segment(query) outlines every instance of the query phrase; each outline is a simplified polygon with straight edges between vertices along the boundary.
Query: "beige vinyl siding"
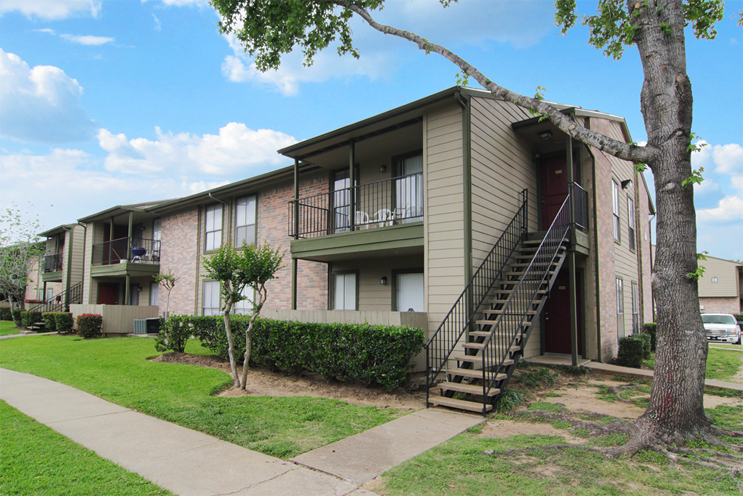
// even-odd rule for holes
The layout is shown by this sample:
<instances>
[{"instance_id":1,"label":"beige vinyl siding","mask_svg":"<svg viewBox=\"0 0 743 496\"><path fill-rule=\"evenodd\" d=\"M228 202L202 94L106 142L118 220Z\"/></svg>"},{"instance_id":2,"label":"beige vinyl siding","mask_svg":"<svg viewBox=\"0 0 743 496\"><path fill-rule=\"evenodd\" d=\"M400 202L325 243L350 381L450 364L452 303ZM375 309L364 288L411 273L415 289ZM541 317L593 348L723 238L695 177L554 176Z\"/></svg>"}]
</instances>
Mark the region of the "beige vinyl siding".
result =
<instances>
[{"instance_id":1,"label":"beige vinyl siding","mask_svg":"<svg viewBox=\"0 0 743 496\"><path fill-rule=\"evenodd\" d=\"M105 227L103 222L97 221L88 224L87 229L84 254L84 265L86 269L84 276L85 280L84 285L83 300L83 304L97 304L98 286L98 281L91 276L92 268L92 259L93 245L104 242L104 235Z\"/></svg>"},{"instance_id":2,"label":"beige vinyl siding","mask_svg":"<svg viewBox=\"0 0 743 496\"><path fill-rule=\"evenodd\" d=\"M70 286L74 285L82 281L83 277L85 239L86 229L77 224L67 235L69 240L66 244L66 250L72 250L70 261L70 265L67 269L70 275ZM67 256L64 261L67 261Z\"/></svg>"},{"instance_id":3,"label":"beige vinyl siding","mask_svg":"<svg viewBox=\"0 0 743 496\"><path fill-rule=\"evenodd\" d=\"M699 296L708 298L711 297L739 297L739 293L738 268L741 264L730 261L707 256L707 260L699 261L699 265L705 267L704 275L699 281ZM717 278L718 283L712 283L712 278Z\"/></svg>"},{"instance_id":4,"label":"beige vinyl siding","mask_svg":"<svg viewBox=\"0 0 743 496\"><path fill-rule=\"evenodd\" d=\"M430 111L424 118L424 141L425 225L425 268L424 283L430 331L435 331L463 289L464 285L464 234L462 109L455 104L447 107Z\"/></svg>"}]
</instances>

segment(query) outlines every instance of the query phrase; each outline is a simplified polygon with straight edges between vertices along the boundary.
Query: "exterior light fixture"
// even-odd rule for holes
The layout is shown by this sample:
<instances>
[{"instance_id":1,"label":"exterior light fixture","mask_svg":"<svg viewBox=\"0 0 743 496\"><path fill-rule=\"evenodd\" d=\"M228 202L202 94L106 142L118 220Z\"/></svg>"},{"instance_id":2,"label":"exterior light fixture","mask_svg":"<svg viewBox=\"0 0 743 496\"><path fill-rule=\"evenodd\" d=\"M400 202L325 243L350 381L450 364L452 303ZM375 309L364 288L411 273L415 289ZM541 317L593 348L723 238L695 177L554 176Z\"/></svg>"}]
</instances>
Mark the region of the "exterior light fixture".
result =
<instances>
[{"instance_id":1,"label":"exterior light fixture","mask_svg":"<svg viewBox=\"0 0 743 496\"><path fill-rule=\"evenodd\" d=\"M548 130L539 133L539 137L544 141L550 140L552 136L552 132Z\"/></svg>"},{"instance_id":2,"label":"exterior light fixture","mask_svg":"<svg viewBox=\"0 0 743 496\"><path fill-rule=\"evenodd\" d=\"M384 286L385 285L387 285L388 280L386 276L383 276L380 280L380 284Z\"/></svg>"},{"instance_id":3,"label":"exterior light fixture","mask_svg":"<svg viewBox=\"0 0 743 496\"><path fill-rule=\"evenodd\" d=\"M386 172L386 167L387 169L386 165L381 165L379 169L380 172L382 173Z\"/></svg>"},{"instance_id":4,"label":"exterior light fixture","mask_svg":"<svg viewBox=\"0 0 743 496\"><path fill-rule=\"evenodd\" d=\"M631 183L632 182L629 178L628 180L621 181L621 185L622 189L626 189Z\"/></svg>"}]
</instances>

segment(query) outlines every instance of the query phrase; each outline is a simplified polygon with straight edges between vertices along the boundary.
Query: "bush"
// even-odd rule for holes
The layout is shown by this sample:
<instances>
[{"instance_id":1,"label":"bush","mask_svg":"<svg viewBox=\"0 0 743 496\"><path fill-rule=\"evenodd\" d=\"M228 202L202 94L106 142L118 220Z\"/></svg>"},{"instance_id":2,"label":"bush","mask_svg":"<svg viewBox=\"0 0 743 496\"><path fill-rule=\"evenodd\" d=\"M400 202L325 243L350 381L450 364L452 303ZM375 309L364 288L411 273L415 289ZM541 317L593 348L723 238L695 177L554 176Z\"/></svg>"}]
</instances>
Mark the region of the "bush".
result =
<instances>
[{"instance_id":1,"label":"bush","mask_svg":"<svg viewBox=\"0 0 743 496\"><path fill-rule=\"evenodd\" d=\"M35 311L31 311L21 310L21 319L23 327L28 327L32 326L38 322L42 321L42 316L41 312Z\"/></svg>"},{"instance_id":2,"label":"bush","mask_svg":"<svg viewBox=\"0 0 743 496\"><path fill-rule=\"evenodd\" d=\"M160 331L155 342L155 347L157 351L164 352L170 350L177 352L183 352L187 343L193 332L193 325L189 320L191 317L173 315L165 321L161 320Z\"/></svg>"},{"instance_id":3,"label":"bush","mask_svg":"<svg viewBox=\"0 0 743 496\"><path fill-rule=\"evenodd\" d=\"M0 307L0 321L9 321L13 320L11 310L9 307Z\"/></svg>"},{"instance_id":4,"label":"bush","mask_svg":"<svg viewBox=\"0 0 743 496\"><path fill-rule=\"evenodd\" d=\"M51 313L54 317L55 321L55 328L58 333L63 334L68 334L73 332L73 315L69 312L55 312Z\"/></svg>"},{"instance_id":5,"label":"bush","mask_svg":"<svg viewBox=\"0 0 743 496\"><path fill-rule=\"evenodd\" d=\"M77 317L77 331L79 335L86 339L96 337L101 335L102 321L102 316L97 314L82 314Z\"/></svg>"},{"instance_id":6,"label":"bush","mask_svg":"<svg viewBox=\"0 0 743 496\"><path fill-rule=\"evenodd\" d=\"M45 327L46 332L55 332L56 328L56 321L54 312L46 312L41 314L44 321Z\"/></svg>"},{"instance_id":7,"label":"bush","mask_svg":"<svg viewBox=\"0 0 743 496\"><path fill-rule=\"evenodd\" d=\"M15 323L18 328L22 327L23 323L22 324L21 314L22 310L18 309L13 309L11 313L12 313L12 319Z\"/></svg>"},{"instance_id":8,"label":"bush","mask_svg":"<svg viewBox=\"0 0 743 496\"><path fill-rule=\"evenodd\" d=\"M616 361L617 365L635 368L641 368L643 359L646 341L638 335L634 335L619 339L619 352Z\"/></svg>"},{"instance_id":9,"label":"bush","mask_svg":"<svg viewBox=\"0 0 743 496\"><path fill-rule=\"evenodd\" d=\"M647 323L643 325L643 333L648 333L651 337L651 352L656 352L656 337L657 323Z\"/></svg>"},{"instance_id":10,"label":"bush","mask_svg":"<svg viewBox=\"0 0 743 496\"><path fill-rule=\"evenodd\" d=\"M424 344L424 332L418 329L391 326L340 324L324 324L256 319L252 333L252 363L269 369L299 374L305 371L316 372L329 379L353 380L366 385L379 385L389 388L398 387L406 378L411 357L421 350ZM223 358L227 358L227 344L222 317L180 317L192 325L193 334L203 345ZM233 331L236 360L243 356L245 351L245 334L250 316L232 316L231 321Z\"/></svg>"},{"instance_id":11,"label":"bush","mask_svg":"<svg viewBox=\"0 0 743 496\"><path fill-rule=\"evenodd\" d=\"M634 335L643 340L643 359L648 360L651 358L651 341L652 339L650 334L644 333Z\"/></svg>"}]
</instances>

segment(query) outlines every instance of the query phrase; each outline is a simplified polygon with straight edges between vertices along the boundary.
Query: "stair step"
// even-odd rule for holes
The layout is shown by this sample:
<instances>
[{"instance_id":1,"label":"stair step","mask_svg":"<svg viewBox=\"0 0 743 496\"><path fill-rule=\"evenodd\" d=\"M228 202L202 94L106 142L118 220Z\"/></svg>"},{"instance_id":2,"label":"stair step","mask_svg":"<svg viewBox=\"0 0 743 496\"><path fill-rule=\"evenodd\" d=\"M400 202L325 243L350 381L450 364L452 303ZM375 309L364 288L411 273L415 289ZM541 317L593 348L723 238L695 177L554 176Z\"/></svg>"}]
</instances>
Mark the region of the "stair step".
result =
<instances>
[{"instance_id":1,"label":"stair step","mask_svg":"<svg viewBox=\"0 0 743 496\"><path fill-rule=\"evenodd\" d=\"M499 289L501 290L496 290L496 293L512 293L516 290L514 289ZM547 294L547 290L539 290L538 289L537 294ZM545 283L543 284L546 284L546 280Z\"/></svg>"},{"instance_id":2,"label":"stair step","mask_svg":"<svg viewBox=\"0 0 743 496\"><path fill-rule=\"evenodd\" d=\"M505 275L508 276L520 276L524 275L524 272L522 271L513 271L509 272L506 272ZM546 273L550 275L550 276L555 274L555 271L551 270L550 271Z\"/></svg>"},{"instance_id":3,"label":"stair step","mask_svg":"<svg viewBox=\"0 0 743 496\"><path fill-rule=\"evenodd\" d=\"M449 368L447 372L450 377L454 377L459 376L472 378L479 379L483 379L483 373L481 369L471 369L453 368ZM495 381L501 381L507 379L507 374L501 373L496 376L493 372L489 372L485 374L485 378L492 380L495 375Z\"/></svg>"},{"instance_id":4,"label":"stair step","mask_svg":"<svg viewBox=\"0 0 743 496\"><path fill-rule=\"evenodd\" d=\"M465 343L464 342L463 347L467 349L473 349L482 350L484 347L484 343ZM512 346L509 350L510 353L517 352L515 351L520 351L521 348L518 346Z\"/></svg>"},{"instance_id":5,"label":"stair step","mask_svg":"<svg viewBox=\"0 0 743 496\"><path fill-rule=\"evenodd\" d=\"M438 406L443 406L480 413L483 413L483 404L469 401L459 400L451 398L434 396L429 398L429 403ZM490 411L493 407L488 403L485 407L485 411Z\"/></svg>"},{"instance_id":6,"label":"stair step","mask_svg":"<svg viewBox=\"0 0 743 496\"><path fill-rule=\"evenodd\" d=\"M481 385L474 385L461 383L447 382L443 382L436 385L443 391L453 391L470 394L482 397L483 389ZM500 389L493 388L488 392L487 396L491 397L500 393Z\"/></svg>"},{"instance_id":7,"label":"stair step","mask_svg":"<svg viewBox=\"0 0 743 496\"><path fill-rule=\"evenodd\" d=\"M452 357L458 361L463 361L475 363L483 363L483 358L478 355L456 355ZM503 361L503 365L508 366L512 365L515 362L511 359L507 359Z\"/></svg>"},{"instance_id":8,"label":"stair step","mask_svg":"<svg viewBox=\"0 0 743 496\"><path fill-rule=\"evenodd\" d=\"M485 314L494 314L498 315L503 314L503 309L495 309L491 310L486 310L482 312ZM532 310L529 310L525 312L528 315L536 315L536 311Z\"/></svg>"},{"instance_id":9,"label":"stair step","mask_svg":"<svg viewBox=\"0 0 743 496\"><path fill-rule=\"evenodd\" d=\"M531 265L531 261L527 261L529 262L519 262L512 264L512 267L527 267ZM555 266L559 265L559 262L551 262L550 265ZM534 265L543 265L540 263L536 264Z\"/></svg>"},{"instance_id":10,"label":"stair step","mask_svg":"<svg viewBox=\"0 0 743 496\"><path fill-rule=\"evenodd\" d=\"M473 337L487 337L491 335L493 333L490 331L472 331L468 334ZM504 336L508 333L502 330L499 330L494 333L498 336Z\"/></svg>"},{"instance_id":11,"label":"stair step","mask_svg":"<svg viewBox=\"0 0 743 496\"><path fill-rule=\"evenodd\" d=\"M493 326L492 325L496 324L497 320L479 320L475 323L480 326L487 325ZM522 323L525 326L530 326L532 322L528 321L526 321Z\"/></svg>"}]
</instances>

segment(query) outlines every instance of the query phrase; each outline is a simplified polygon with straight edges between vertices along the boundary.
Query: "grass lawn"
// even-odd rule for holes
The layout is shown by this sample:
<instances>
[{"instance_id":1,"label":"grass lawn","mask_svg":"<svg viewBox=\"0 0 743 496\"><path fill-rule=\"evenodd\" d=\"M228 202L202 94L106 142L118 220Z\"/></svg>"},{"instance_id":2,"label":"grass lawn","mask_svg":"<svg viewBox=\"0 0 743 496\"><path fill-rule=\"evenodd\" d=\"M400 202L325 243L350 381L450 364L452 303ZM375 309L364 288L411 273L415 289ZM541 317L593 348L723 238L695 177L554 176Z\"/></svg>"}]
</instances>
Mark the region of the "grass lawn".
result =
<instances>
[{"instance_id":1,"label":"grass lawn","mask_svg":"<svg viewBox=\"0 0 743 496\"><path fill-rule=\"evenodd\" d=\"M709 347L706 370L706 378L727 381L737 374L739 369L743 366L743 353L732 350L726 350ZM655 354L651 354L651 359L643 361L643 365L651 369L654 369L655 359Z\"/></svg>"},{"instance_id":2,"label":"grass lawn","mask_svg":"<svg viewBox=\"0 0 743 496\"><path fill-rule=\"evenodd\" d=\"M40 336L0 341L0 367L42 376L83 390L107 400L182 426L198 430L235 444L273 456L289 458L387 422L397 416L396 410L354 405L336 400L307 397L254 397L222 398L211 395L232 385L230 375L217 370L189 365L152 362L145 359L159 354L154 350L154 340L142 338L119 338L84 340L76 336ZM186 352L209 354L196 342L190 341Z\"/></svg>"},{"instance_id":3,"label":"grass lawn","mask_svg":"<svg viewBox=\"0 0 743 496\"><path fill-rule=\"evenodd\" d=\"M19 330L15 327L15 323L12 321L0 321L0 336L19 334Z\"/></svg>"},{"instance_id":4,"label":"grass lawn","mask_svg":"<svg viewBox=\"0 0 743 496\"><path fill-rule=\"evenodd\" d=\"M2 456L0 460L0 495L55 495L98 496L105 487L105 493L124 496L167 495L173 494L138 475L130 472L88 450L0 401L0 438L2 442Z\"/></svg>"}]
</instances>

